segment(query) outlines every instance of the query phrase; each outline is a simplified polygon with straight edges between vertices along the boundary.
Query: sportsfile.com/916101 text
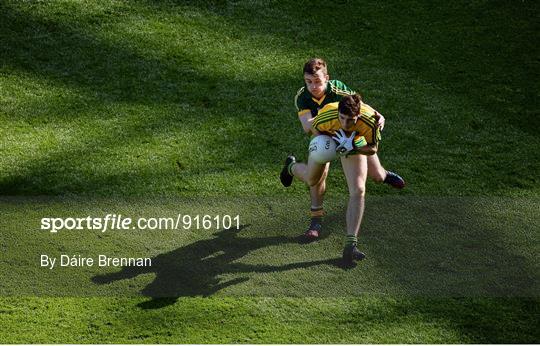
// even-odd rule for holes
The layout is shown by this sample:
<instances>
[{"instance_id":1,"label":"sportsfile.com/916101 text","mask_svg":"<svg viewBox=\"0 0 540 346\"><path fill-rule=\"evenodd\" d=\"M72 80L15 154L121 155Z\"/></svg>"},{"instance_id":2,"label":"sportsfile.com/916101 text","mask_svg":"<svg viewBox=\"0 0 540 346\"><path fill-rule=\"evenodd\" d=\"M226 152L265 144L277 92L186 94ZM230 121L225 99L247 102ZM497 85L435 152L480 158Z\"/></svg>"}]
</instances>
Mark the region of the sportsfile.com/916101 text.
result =
<instances>
[{"instance_id":1,"label":"sportsfile.com/916101 text","mask_svg":"<svg viewBox=\"0 0 540 346\"><path fill-rule=\"evenodd\" d=\"M196 230L223 229L240 228L240 215L199 215L179 214L175 217L138 217L134 223L131 217L125 217L120 214L108 214L103 217L94 217L90 216L82 217L45 217L41 219L41 225L40 229L54 233L63 230L94 230L104 232L111 230Z\"/></svg>"}]
</instances>

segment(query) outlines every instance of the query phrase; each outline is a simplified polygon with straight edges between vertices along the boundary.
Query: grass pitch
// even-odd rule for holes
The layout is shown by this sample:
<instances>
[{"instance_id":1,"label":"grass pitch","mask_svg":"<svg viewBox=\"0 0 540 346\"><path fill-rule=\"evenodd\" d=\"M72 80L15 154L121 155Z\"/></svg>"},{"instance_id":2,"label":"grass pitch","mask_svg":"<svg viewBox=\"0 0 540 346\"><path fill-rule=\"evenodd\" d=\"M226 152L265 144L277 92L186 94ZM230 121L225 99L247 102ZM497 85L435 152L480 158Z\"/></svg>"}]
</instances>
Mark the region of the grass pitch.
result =
<instances>
[{"instance_id":1,"label":"grass pitch","mask_svg":"<svg viewBox=\"0 0 540 346\"><path fill-rule=\"evenodd\" d=\"M98 1L4 2L0 6L0 173L1 276L0 339L5 342L216 343L220 342L281 343L523 343L537 342L539 254L538 119L538 5L532 1L509 4L491 2L420 4L414 2L378 3L248 2ZM327 234L320 242L303 246L295 241L307 223L308 193L300 183L283 190L277 179L281 162L289 151L305 157L307 142L294 113L293 96L302 83L301 65L312 55L327 58L331 75L363 93L364 99L387 117L380 156L384 166L402 174L409 184L403 192L368 182L368 204L360 242L370 258L349 272L335 265L341 246L347 191L339 165L333 165L329 179ZM154 217L180 209L196 214L205 211L239 213L249 226L233 236L223 231L81 234L68 231L54 235L38 231L40 217L122 211ZM32 263L40 252L58 253L75 250L90 254L98 251L143 253L160 259L162 271L117 277L120 270L43 272ZM151 299L161 288L176 298Z\"/></svg>"}]
</instances>

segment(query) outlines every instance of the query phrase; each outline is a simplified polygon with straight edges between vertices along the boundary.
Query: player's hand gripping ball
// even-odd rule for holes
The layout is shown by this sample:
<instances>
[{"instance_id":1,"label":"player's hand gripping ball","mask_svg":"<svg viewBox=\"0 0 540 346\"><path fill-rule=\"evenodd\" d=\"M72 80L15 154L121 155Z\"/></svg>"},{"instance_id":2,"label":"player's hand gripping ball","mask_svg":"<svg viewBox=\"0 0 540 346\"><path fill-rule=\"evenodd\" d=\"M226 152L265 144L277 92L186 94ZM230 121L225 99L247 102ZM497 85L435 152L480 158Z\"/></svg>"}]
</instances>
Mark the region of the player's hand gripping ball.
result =
<instances>
[{"instance_id":1,"label":"player's hand gripping ball","mask_svg":"<svg viewBox=\"0 0 540 346\"><path fill-rule=\"evenodd\" d=\"M323 164L331 161L335 159L337 155L336 150L336 144L334 140L330 136L324 135L319 135L312 139L309 145L309 159L307 160L312 160L320 164Z\"/></svg>"},{"instance_id":2,"label":"player's hand gripping ball","mask_svg":"<svg viewBox=\"0 0 540 346\"><path fill-rule=\"evenodd\" d=\"M344 130L342 129L341 129L331 138L335 140L338 145L336 149L337 152L342 155L345 155L355 149L354 144L354 136L356 135L356 131L353 131L351 135L347 136Z\"/></svg>"}]
</instances>

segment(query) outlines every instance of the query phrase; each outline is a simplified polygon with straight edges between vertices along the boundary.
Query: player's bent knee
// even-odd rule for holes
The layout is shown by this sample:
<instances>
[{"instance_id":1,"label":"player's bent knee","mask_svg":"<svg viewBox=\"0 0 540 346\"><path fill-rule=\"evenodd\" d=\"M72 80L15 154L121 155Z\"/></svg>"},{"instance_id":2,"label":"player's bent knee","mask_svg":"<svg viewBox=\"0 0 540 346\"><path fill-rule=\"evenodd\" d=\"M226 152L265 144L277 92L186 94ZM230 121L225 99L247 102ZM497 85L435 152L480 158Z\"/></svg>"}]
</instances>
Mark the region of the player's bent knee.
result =
<instances>
[{"instance_id":1,"label":"player's bent knee","mask_svg":"<svg viewBox=\"0 0 540 346\"><path fill-rule=\"evenodd\" d=\"M319 189L325 189L326 183L326 176L322 176L316 183L314 186L315 187Z\"/></svg>"},{"instance_id":2,"label":"player's bent knee","mask_svg":"<svg viewBox=\"0 0 540 346\"><path fill-rule=\"evenodd\" d=\"M311 172L306 178L305 182L311 187L316 187L321 184L325 185L324 184L325 180L324 174L323 176L322 172Z\"/></svg>"},{"instance_id":3,"label":"player's bent knee","mask_svg":"<svg viewBox=\"0 0 540 346\"><path fill-rule=\"evenodd\" d=\"M349 189L349 193L350 197L357 198L364 198L365 196L365 187L356 187L352 189Z\"/></svg>"},{"instance_id":4,"label":"player's bent knee","mask_svg":"<svg viewBox=\"0 0 540 346\"><path fill-rule=\"evenodd\" d=\"M321 181L320 177L310 177L309 179L308 177L307 184L311 187L318 188L321 182Z\"/></svg>"},{"instance_id":5,"label":"player's bent knee","mask_svg":"<svg viewBox=\"0 0 540 346\"><path fill-rule=\"evenodd\" d=\"M321 180L324 181L328 175L329 170L328 167L326 167L322 174Z\"/></svg>"}]
</instances>

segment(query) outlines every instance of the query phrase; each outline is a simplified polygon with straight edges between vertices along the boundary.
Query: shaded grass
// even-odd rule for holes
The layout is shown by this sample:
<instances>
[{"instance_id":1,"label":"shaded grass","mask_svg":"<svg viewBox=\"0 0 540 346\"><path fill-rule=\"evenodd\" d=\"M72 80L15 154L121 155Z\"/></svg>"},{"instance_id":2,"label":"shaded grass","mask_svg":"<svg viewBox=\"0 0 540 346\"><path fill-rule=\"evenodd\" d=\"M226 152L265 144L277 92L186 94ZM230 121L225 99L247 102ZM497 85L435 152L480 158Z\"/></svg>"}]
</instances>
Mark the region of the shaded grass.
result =
<instances>
[{"instance_id":1,"label":"shaded grass","mask_svg":"<svg viewBox=\"0 0 540 346\"><path fill-rule=\"evenodd\" d=\"M142 309L136 306L143 300L135 298L29 298L15 300L8 298L0 298L0 322L4 327L0 333L5 343L43 343L47 342L70 343L229 343L522 343L535 343L539 336L535 326L539 303L533 300L499 299L427 299L361 298L346 299L340 298L181 298L173 305L155 309L150 306Z\"/></svg>"},{"instance_id":2,"label":"shaded grass","mask_svg":"<svg viewBox=\"0 0 540 346\"><path fill-rule=\"evenodd\" d=\"M538 256L540 248L537 211L540 206L540 200L497 198L367 198L368 205L358 244L369 257L355 268L345 270L340 262L344 224L345 201L328 203L323 236L318 242L304 245L297 236L307 221L301 198L222 199L218 201L203 199L137 199L11 198L0 201L4 217L0 222L5 235L1 243L4 249L0 272L4 279L0 286L0 293L4 295L75 296L118 296L181 297L221 295L226 296L357 297L365 294L422 297L535 297L540 296ZM110 222L106 232L90 229L83 221L81 230L60 229L56 235L40 229L43 217L104 218L107 213L133 219L129 230L112 229ZM151 258L151 267L100 267L97 256ZM180 221L176 229L163 225L156 230L138 228L137 218L171 218L175 223L178 214L190 216L191 221ZM94 258L94 266L60 267L60 255ZM217 224L214 216L227 214L239 221L232 221L232 230ZM40 267L41 254L57 259L55 269ZM209 215L207 224L194 218Z\"/></svg>"}]
</instances>

